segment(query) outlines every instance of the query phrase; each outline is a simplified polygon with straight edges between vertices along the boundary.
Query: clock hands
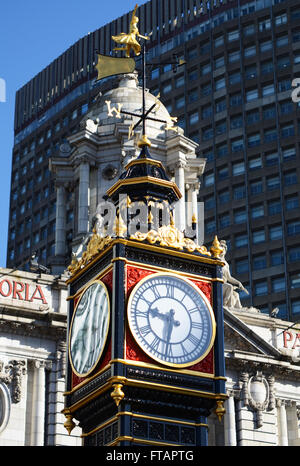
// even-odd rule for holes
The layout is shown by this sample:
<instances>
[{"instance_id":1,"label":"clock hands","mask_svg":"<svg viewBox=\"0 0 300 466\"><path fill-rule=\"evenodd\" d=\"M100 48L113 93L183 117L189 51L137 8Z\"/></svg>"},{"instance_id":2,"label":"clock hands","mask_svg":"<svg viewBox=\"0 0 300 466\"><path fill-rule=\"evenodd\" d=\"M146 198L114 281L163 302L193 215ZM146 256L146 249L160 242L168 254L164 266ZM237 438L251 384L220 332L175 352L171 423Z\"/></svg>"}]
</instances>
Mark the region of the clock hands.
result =
<instances>
[{"instance_id":1,"label":"clock hands","mask_svg":"<svg viewBox=\"0 0 300 466\"><path fill-rule=\"evenodd\" d=\"M169 352L171 335L174 327L176 326L176 327L180 325L179 321L175 320L174 316L175 314L175 310L170 308L169 312L165 313L161 313L157 308L154 309L150 309L149 312L154 318L157 317L162 320L163 320L164 324L163 331L163 338L166 342L165 347L165 354L167 355Z\"/></svg>"}]
</instances>

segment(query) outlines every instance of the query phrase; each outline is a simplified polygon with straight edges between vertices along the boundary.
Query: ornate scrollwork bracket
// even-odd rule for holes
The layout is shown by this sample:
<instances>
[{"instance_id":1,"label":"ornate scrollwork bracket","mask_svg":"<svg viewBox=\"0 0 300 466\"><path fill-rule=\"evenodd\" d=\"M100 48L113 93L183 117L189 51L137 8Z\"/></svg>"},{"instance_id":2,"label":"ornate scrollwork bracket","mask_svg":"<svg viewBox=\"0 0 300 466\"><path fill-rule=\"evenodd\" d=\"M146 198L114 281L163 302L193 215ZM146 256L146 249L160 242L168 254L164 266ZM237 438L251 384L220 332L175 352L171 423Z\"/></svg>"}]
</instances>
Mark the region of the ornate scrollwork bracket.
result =
<instances>
[{"instance_id":1,"label":"ornate scrollwork bracket","mask_svg":"<svg viewBox=\"0 0 300 466\"><path fill-rule=\"evenodd\" d=\"M26 374L26 365L25 361L21 360L12 360L6 365L2 362L0 362L0 381L7 385L11 385L12 395L12 402L16 403L20 402L21 398L21 392L22 376Z\"/></svg>"}]
</instances>

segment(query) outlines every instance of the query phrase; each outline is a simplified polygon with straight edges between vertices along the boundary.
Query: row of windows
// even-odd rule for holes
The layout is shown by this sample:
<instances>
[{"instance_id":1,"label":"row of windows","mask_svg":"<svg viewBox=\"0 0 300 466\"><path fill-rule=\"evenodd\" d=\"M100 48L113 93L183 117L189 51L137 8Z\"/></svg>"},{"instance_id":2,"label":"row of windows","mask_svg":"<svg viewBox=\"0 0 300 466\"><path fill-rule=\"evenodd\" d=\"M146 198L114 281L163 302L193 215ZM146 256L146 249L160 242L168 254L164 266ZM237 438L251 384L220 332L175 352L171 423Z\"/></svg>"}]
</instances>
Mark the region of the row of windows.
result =
<instances>
[{"instance_id":1,"label":"row of windows","mask_svg":"<svg viewBox=\"0 0 300 466\"><path fill-rule=\"evenodd\" d=\"M251 244L257 244L262 243L266 241L272 241L281 240L283 237L283 228L281 224L270 226L263 228L257 229L252 231L251 236ZM295 236L300 234L300 221L295 220L287 222L286 227L287 236ZM247 213L245 208L240 209L233 210L233 224L239 224L247 222ZM213 234L217 230L216 219L208 219L205 224L205 234ZM222 229L231 225L230 218L225 220L227 223L223 219ZM241 246L243 239L243 234L238 239L241 248Z\"/></svg>"},{"instance_id":2,"label":"row of windows","mask_svg":"<svg viewBox=\"0 0 300 466\"><path fill-rule=\"evenodd\" d=\"M253 256L251 262L251 270L256 271L265 269L271 267L282 265L284 262L284 254L283 250L276 250L270 252L269 257L269 261L266 254L262 254ZM244 257L235 261L235 270L237 274L248 273L250 269L250 266L248 257ZM288 256L288 261L292 263L293 262L299 262L300 258L300 247L298 246L289 249ZM291 274L291 288L300 288L300 272ZM296 275L299 281L295 281Z\"/></svg>"}]
</instances>

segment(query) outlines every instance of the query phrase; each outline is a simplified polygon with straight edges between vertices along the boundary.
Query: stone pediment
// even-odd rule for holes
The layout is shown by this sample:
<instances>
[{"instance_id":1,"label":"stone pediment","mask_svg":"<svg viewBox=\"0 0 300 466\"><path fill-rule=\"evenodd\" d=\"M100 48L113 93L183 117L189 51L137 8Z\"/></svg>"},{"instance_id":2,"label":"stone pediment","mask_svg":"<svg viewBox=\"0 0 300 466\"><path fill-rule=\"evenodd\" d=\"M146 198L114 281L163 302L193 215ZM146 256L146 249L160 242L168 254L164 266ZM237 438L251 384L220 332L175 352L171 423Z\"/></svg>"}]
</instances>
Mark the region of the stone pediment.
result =
<instances>
[{"instance_id":1,"label":"stone pediment","mask_svg":"<svg viewBox=\"0 0 300 466\"><path fill-rule=\"evenodd\" d=\"M224 336L225 352L243 352L279 359L283 359L283 354L276 348L268 342L252 329L244 322L232 312L224 307Z\"/></svg>"}]
</instances>

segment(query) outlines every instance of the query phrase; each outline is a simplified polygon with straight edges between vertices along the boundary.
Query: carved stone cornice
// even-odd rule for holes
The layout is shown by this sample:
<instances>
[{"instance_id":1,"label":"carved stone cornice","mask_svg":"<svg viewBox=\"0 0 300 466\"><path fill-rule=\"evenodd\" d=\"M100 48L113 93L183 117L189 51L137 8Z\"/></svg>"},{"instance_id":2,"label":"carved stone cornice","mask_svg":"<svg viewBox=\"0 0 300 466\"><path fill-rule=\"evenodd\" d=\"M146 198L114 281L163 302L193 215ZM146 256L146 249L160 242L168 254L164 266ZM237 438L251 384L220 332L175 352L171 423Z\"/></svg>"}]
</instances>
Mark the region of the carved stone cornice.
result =
<instances>
[{"instance_id":1,"label":"carved stone cornice","mask_svg":"<svg viewBox=\"0 0 300 466\"><path fill-rule=\"evenodd\" d=\"M51 320L47 322L37 320L39 319L37 314L37 319L29 321L29 323L27 319L23 321L19 320L20 321L6 320L4 316L0 320L0 332L5 333L9 333L15 335L28 335L41 338L49 338L52 340L60 340L66 338L66 316L65 318L65 322L59 322L59 325L52 325Z\"/></svg>"}]
</instances>

